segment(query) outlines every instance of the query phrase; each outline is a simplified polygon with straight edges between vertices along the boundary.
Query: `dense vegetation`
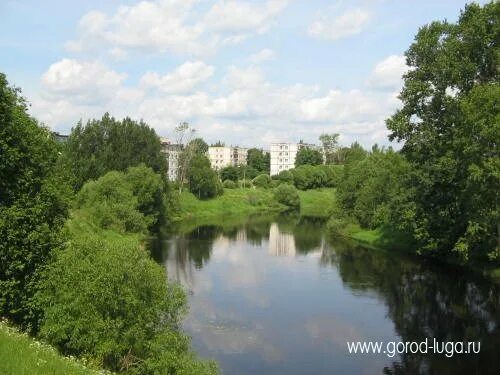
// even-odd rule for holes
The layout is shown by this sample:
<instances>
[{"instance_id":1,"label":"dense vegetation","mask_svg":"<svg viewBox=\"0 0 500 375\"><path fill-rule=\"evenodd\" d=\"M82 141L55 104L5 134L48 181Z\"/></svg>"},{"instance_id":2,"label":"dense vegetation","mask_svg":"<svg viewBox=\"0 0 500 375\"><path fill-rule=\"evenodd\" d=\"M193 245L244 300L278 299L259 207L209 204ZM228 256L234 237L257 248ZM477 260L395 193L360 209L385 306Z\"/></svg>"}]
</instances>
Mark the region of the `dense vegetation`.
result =
<instances>
[{"instance_id":1,"label":"dense vegetation","mask_svg":"<svg viewBox=\"0 0 500 375\"><path fill-rule=\"evenodd\" d=\"M180 287L167 281L164 269L152 260L142 244L144 235L164 224L172 194L165 179L165 159L159 148L159 139L147 125L127 119L120 122L106 115L100 120L92 120L85 126L78 124L73 130L67 145L57 145L50 132L28 115L26 106L17 89L9 87L4 75L0 75L0 147L2 159L0 166L0 232L2 239L0 246L0 315L54 346L64 354L78 356L94 367L132 374L190 374L217 373L214 363L199 361L189 347L189 340L180 329L180 321L186 310L186 296ZM32 353L27 353L26 361L30 361ZM9 366L20 366L15 362L9 362Z\"/></svg>"},{"instance_id":2,"label":"dense vegetation","mask_svg":"<svg viewBox=\"0 0 500 375\"><path fill-rule=\"evenodd\" d=\"M467 5L457 23L434 22L421 28L406 54L409 70L404 77L404 86L400 95L403 105L387 122L391 139L405 141L400 154L375 148L370 154L360 150L347 156L344 174L338 187L338 196L341 209L333 220L338 221L343 215L367 228L384 228L407 234L413 240L418 253L428 255L454 258L462 262L482 260L500 262L499 225L499 190L500 162L498 156L500 121L498 102L500 96L499 79L500 3L492 2L482 7L475 4ZM338 222L331 227L338 228Z\"/></svg>"}]
</instances>

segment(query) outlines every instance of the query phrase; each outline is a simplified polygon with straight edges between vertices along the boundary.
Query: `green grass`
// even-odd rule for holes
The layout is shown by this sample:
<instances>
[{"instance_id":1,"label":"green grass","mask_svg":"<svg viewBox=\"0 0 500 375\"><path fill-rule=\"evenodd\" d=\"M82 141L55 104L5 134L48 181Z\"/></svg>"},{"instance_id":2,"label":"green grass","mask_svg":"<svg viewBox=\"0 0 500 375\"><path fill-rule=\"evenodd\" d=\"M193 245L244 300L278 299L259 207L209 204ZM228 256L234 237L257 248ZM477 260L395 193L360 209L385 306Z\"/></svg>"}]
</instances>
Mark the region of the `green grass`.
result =
<instances>
[{"instance_id":1,"label":"green grass","mask_svg":"<svg viewBox=\"0 0 500 375\"><path fill-rule=\"evenodd\" d=\"M179 195L179 211L174 217L174 221L178 222L183 221L190 221L194 220L204 222L212 219L233 218L262 213L276 213L284 210L286 208L273 200L273 189L251 188L240 188L236 189L224 189L224 194L216 198L207 200L200 200L190 193L185 191ZM328 217L332 206L334 189L325 188L315 190L299 191L299 195L301 202L301 215L317 217Z\"/></svg>"},{"instance_id":2,"label":"green grass","mask_svg":"<svg viewBox=\"0 0 500 375\"><path fill-rule=\"evenodd\" d=\"M313 190L299 191L299 195L301 203L301 208L300 212L302 216L323 217L325 218L330 216L333 204L335 189L331 188L322 188Z\"/></svg>"},{"instance_id":3,"label":"green grass","mask_svg":"<svg viewBox=\"0 0 500 375\"><path fill-rule=\"evenodd\" d=\"M224 217L247 215L269 212L278 212L283 210L283 206L274 201L272 190L262 189L241 188L237 189L224 189L224 194L216 198L207 200L199 200L192 194L186 191L180 194L179 199L179 212L174 216L174 221L197 220L218 219Z\"/></svg>"},{"instance_id":4,"label":"green grass","mask_svg":"<svg viewBox=\"0 0 500 375\"><path fill-rule=\"evenodd\" d=\"M35 340L25 334L19 332L10 326L4 321L0 321L0 374L5 375L29 375L33 374L42 375L71 375L112 374L102 370L99 371L88 368L73 358L64 357L58 353L55 349L48 345Z\"/></svg>"}]
</instances>

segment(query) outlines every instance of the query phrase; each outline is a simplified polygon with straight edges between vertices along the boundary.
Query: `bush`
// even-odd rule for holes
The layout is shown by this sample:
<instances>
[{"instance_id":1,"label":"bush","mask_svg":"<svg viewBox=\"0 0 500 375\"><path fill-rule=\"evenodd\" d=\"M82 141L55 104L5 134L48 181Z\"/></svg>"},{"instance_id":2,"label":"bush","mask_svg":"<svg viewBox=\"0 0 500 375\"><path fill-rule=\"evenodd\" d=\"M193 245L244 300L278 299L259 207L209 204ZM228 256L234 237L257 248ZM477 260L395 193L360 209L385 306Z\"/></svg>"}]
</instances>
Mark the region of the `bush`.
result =
<instances>
[{"instance_id":1,"label":"bush","mask_svg":"<svg viewBox=\"0 0 500 375\"><path fill-rule=\"evenodd\" d=\"M137 197L133 194L132 186L126 179L125 173L115 171L109 172L96 181L90 181L86 183L78 194L76 199L77 207L83 209L88 216L89 214L89 219L103 229L112 229L119 232L145 232L152 219L144 216L138 209L139 205Z\"/></svg>"},{"instance_id":2,"label":"bush","mask_svg":"<svg viewBox=\"0 0 500 375\"><path fill-rule=\"evenodd\" d=\"M48 129L42 127L27 113L27 105L16 89L9 86L5 76L0 73L0 316L8 317L24 329L36 330L39 311L33 303L33 299L40 270L48 260L53 249L61 245L64 240L60 230L67 216L71 191L58 159L58 147Z\"/></svg>"},{"instance_id":3,"label":"bush","mask_svg":"<svg viewBox=\"0 0 500 375\"><path fill-rule=\"evenodd\" d=\"M260 174L252 180L254 186L262 188L267 188L269 185L271 181L271 179L269 175L265 174Z\"/></svg>"},{"instance_id":4,"label":"bush","mask_svg":"<svg viewBox=\"0 0 500 375\"><path fill-rule=\"evenodd\" d=\"M67 249L56 251L54 260L44 272L37 300L45 311L40 333L42 337L66 354L85 356L90 362L114 371L126 371L131 374L176 373L211 373L214 365L198 362L189 350L189 340L179 329L181 319L186 310L186 297L181 288L168 282L163 268L151 259L134 237L115 237L104 240L98 235L86 233L72 239Z\"/></svg>"},{"instance_id":5,"label":"bush","mask_svg":"<svg viewBox=\"0 0 500 375\"><path fill-rule=\"evenodd\" d=\"M282 182L279 180L272 179L269 184L270 189L271 188L275 188L279 186Z\"/></svg>"},{"instance_id":6,"label":"bush","mask_svg":"<svg viewBox=\"0 0 500 375\"><path fill-rule=\"evenodd\" d=\"M282 184L276 188L274 192L274 197L276 201L284 205L289 207L291 209L300 209L300 199L297 190L293 185L287 184Z\"/></svg>"},{"instance_id":7,"label":"bush","mask_svg":"<svg viewBox=\"0 0 500 375\"><path fill-rule=\"evenodd\" d=\"M223 188L217 174L210 166L208 158L202 155L197 155L192 158L190 169L188 173L189 188L191 193L192 193L200 199L206 199L215 197L219 195L223 194Z\"/></svg>"},{"instance_id":8,"label":"bush","mask_svg":"<svg viewBox=\"0 0 500 375\"><path fill-rule=\"evenodd\" d=\"M236 167L232 166L228 166L221 169L219 173L220 173L220 177L222 181L230 180L231 181L235 182L238 180L239 176L239 169Z\"/></svg>"},{"instance_id":9,"label":"bush","mask_svg":"<svg viewBox=\"0 0 500 375\"><path fill-rule=\"evenodd\" d=\"M229 189L234 189L238 186L237 185L234 181L230 180L225 180L223 183L223 187Z\"/></svg>"},{"instance_id":10,"label":"bush","mask_svg":"<svg viewBox=\"0 0 500 375\"><path fill-rule=\"evenodd\" d=\"M253 187L252 181L247 179L243 180L239 180L238 183L239 187L242 188L249 188Z\"/></svg>"},{"instance_id":11,"label":"bush","mask_svg":"<svg viewBox=\"0 0 500 375\"><path fill-rule=\"evenodd\" d=\"M281 171L276 177L276 179L289 184L293 184L293 177L294 179L292 172L285 170L286 171Z\"/></svg>"}]
</instances>

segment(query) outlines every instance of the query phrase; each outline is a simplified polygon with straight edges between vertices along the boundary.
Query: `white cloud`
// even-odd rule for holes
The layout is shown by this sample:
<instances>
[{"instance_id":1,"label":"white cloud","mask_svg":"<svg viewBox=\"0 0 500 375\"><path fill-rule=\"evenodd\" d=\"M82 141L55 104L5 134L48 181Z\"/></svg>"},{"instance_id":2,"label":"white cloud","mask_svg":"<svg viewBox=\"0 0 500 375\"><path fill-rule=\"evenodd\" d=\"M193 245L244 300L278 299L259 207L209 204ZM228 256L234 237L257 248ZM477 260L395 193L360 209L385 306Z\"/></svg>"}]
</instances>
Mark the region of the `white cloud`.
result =
<instances>
[{"instance_id":1,"label":"white cloud","mask_svg":"<svg viewBox=\"0 0 500 375\"><path fill-rule=\"evenodd\" d=\"M402 75L407 72L409 68L406 64L406 60L404 56L396 55L391 55L377 64L373 70L369 80L369 85L375 88L395 90L399 90L402 85Z\"/></svg>"},{"instance_id":2,"label":"white cloud","mask_svg":"<svg viewBox=\"0 0 500 375\"><path fill-rule=\"evenodd\" d=\"M259 5L251 2L228 0L230 1L220 1L213 5L204 18L204 22L207 27L217 31L228 32L253 32L262 33L267 31L274 17L282 11L287 6L288 0L269 0L265 4Z\"/></svg>"},{"instance_id":3,"label":"white cloud","mask_svg":"<svg viewBox=\"0 0 500 375\"><path fill-rule=\"evenodd\" d=\"M263 62L266 61L274 59L275 55L274 51L266 48L267 49L263 49L256 53L250 56L250 61L255 64L258 64Z\"/></svg>"},{"instance_id":4,"label":"white cloud","mask_svg":"<svg viewBox=\"0 0 500 375\"><path fill-rule=\"evenodd\" d=\"M239 43L253 34L267 32L275 16L286 7L288 0L269 0L263 5L240 1L218 1L205 14L201 14L197 6L198 0L144 0L133 6L120 6L114 14L109 15L93 10L82 17L79 23L79 38L66 42L66 48L72 52L81 52L102 48L121 58L127 50L136 50L157 53L169 52L194 56L200 56L212 53L221 45Z\"/></svg>"},{"instance_id":5,"label":"white cloud","mask_svg":"<svg viewBox=\"0 0 500 375\"><path fill-rule=\"evenodd\" d=\"M42 79L45 95L33 102L33 113L43 121L58 128L63 125L73 125L81 118L86 119L100 116L107 111L118 117L129 116L143 119L163 135L171 135L176 124L182 121L189 121L209 142L221 138L228 143L265 146L270 141L283 140L292 141L302 138L314 142L322 132L341 132L343 142L360 141L367 146L375 142L386 143L386 131L384 121L399 105L394 93L381 90L330 90L324 93L316 86L307 86L298 84L281 86L269 82L257 64L245 68L230 66L224 76L214 81L213 67L200 61L187 62L163 76L153 72L144 75L137 86L126 85L125 75L110 69L99 62L84 62L76 60L64 59L50 66ZM199 84L210 81L206 91ZM207 90L217 86L218 91Z\"/></svg>"},{"instance_id":6,"label":"white cloud","mask_svg":"<svg viewBox=\"0 0 500 375\"><path fill-rule=\"evenodd\" d=\"M342 14L336 17L332 17L331 15L321 15L318 20L317 20L311 24L308 31L311 36L323 39L336 40L361 33L369 22L371 15L368 11L360 8L355 8L346 11Z\"/></svg>"},{"instance_id":7,"label":"white cloud","mask_svg":"<svg viewBox=\"0 0 500 375\"><path fill-rule=\"evenodd\" d=\"M215 70L213 66L208 65L203 62L199 61L192 62L188 61L177 68L171 73L161 76L153 72L149 72L144 75L143 76L140 81L141 86L157 88L166 93L182 93L189 92L199 84L205 81L211 77Z\"/></svg>"},{"instance_id":8,"label":"white cloud","mask_svg":"<svg viewBox=\"0 0 500 375\"><path fill-rule=\"evenodd\" d=\"M55 98L63 98L70 97L77 102L87 104L105 100L110 98L115 95L117 90L121 85L126 75L110 69L98 62L82 62L72 59L63 59L51 65L47 71L42 76L42 82L46 95Z\"/></svg>"}]
</instances>

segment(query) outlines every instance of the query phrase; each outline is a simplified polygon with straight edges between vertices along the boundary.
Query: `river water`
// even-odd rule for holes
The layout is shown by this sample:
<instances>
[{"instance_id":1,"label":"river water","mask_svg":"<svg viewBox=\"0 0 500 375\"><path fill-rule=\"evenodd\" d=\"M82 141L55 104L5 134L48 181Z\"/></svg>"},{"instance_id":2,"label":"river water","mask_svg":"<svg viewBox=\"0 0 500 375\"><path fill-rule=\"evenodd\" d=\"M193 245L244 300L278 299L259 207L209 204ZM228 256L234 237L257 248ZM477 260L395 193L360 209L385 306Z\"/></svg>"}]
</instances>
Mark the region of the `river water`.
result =
<instances>
[{"instance_id":1,"label":"river water","mask_svg":"<svg viewBox=\"0 0 500 375\"><path fill-rule=\"evenodd\" d=\"M232 221L196 227L185 228L154 244L155 256L166 268L170 279L178 281L188 290L190 311L184 322L184 329L192 338L193 347L202 357L216 359L224 374L487 374L500 374L500 285L460 269L431 264L427 261L369 249L326 235L323 223L317 220L295 217L252 217L236 224ZM472 341L480 354L455 354L449 358L430 349L434 339L440 342L457 341ZM386 354L349 354L347 342L382 342ZM419 343L428 339L427 353L394 353L394 349L404 350L400 341Z\"/></svg>"}]
</instances>

